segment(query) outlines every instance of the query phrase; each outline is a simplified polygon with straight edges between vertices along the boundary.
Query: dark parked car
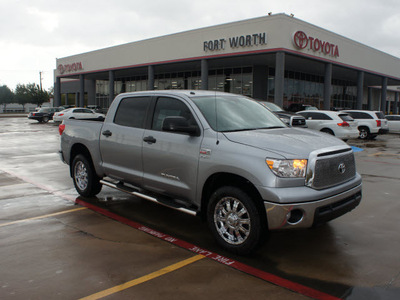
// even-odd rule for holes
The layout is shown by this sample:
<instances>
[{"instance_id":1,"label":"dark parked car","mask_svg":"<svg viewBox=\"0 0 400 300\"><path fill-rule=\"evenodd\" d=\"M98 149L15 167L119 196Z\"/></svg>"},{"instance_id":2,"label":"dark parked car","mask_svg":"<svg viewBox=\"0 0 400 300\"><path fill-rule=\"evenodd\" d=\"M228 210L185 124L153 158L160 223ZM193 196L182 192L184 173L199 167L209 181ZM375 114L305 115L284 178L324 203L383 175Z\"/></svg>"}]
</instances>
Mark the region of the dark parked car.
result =
<instances>
[{"instance_id":1,"label":"dark parked car","mask_svg":"<svg viewBox=\"0 0 400 300\"><path fill-rule=\"evenodd\" d=\"M306 119L302 116L298 114L291 112L285 111L280 107L274 103L262 101L260 103L276 114L283 122L290 126L295 127L302 127L306 128L307 127L306 123Z\"/></svg>"},{"instance_id":2,"label":"dark parked car","mask_svg":"<svg viewBox=\"0 0 400 300\"><path fill-rule=\"evenodd\" d=\"M53 119L53 116L55 112L58 112L62 110L62 108L56 107L46 107L44 108L40 108L38 111L29 113L28 118L31 119L36 120L40 123L47 123L48 121Z\"/></svg>"}]
</instances>

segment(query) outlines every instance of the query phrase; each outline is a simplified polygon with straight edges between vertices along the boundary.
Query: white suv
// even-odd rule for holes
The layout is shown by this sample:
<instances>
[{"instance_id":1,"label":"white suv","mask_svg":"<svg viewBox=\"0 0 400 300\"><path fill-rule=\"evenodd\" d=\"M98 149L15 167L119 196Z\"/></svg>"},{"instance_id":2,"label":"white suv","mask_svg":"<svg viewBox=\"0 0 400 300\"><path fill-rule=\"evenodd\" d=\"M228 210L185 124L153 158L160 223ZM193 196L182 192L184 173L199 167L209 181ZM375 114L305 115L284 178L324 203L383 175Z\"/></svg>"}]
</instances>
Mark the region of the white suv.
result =
<instances>
[{"instance_id":1,"label":"white suv","mask_svg":"<svg viewBox=\"0 0 400 300\"><path fill-rule=\"evenodd\" d=\"M379 111L359 110L343 110L352 116L352 118L358 121L359 139L371 139L375 138L379 134L386 134L389 130L388 123L383 112Z\"/></svg>"},{"instance_id":2,"label":"white suv","mask_svg":"<svg viewBox=\"0 0 400 300\"><path fill-rule=\"evenodd\" d=\"M307 125L309 129L316 130L323 132L328 133L337 137L345 141L348 139L354 139L358 138L359 134L358 129L358 122L353 119L348 113L324 110L305 110L297 113L306 118Z\"/></svg>"}]
</instances>

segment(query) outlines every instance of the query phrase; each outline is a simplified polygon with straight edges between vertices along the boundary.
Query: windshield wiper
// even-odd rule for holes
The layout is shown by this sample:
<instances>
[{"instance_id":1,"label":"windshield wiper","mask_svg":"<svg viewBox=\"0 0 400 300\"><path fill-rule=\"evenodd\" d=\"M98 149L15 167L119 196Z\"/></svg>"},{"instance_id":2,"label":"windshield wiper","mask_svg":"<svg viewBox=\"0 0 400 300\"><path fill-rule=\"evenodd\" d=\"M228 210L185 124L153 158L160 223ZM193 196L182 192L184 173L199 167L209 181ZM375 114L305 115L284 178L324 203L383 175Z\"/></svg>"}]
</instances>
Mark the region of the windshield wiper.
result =
<instances>
[{"instance_id":1,"label":"windshield wiper","mask_svg":"<svg viewBox=\"0 0 400 300\"><path fill-rule=\"evenodd\" d=\"M270 127L266 127L250 128L240 129L230 130L220 131L223 132L235 132L246 131L250 131L266 129L271 129L284 128L286 127L280 126L272 126Z\"/></svg>"}]
</instances>

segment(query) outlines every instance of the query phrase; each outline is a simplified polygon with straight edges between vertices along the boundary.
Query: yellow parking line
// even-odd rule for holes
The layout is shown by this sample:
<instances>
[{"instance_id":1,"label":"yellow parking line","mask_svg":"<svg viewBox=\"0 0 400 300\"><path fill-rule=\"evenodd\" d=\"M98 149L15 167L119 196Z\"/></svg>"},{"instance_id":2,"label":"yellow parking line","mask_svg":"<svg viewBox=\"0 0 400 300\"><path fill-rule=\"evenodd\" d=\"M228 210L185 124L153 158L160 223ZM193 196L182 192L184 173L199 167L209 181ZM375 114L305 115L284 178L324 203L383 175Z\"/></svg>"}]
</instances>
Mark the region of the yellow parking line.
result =
<instances>
[{"instance_id":1,"label":"yellow parking line","mask_svg":"<svg viewBox=\"0 0 400 300\"><path fill-rule=\"evenodd\" d=\"M24 222L32 220L42 219L54 216L60 215L77 211L85 209L88 209L85 207L80 207L82 208L78 208L60 212L55 213L51 214L43 215L41 216L24 219L10 222L6 223L0 224L0 227L2 227L10 225Z\"/></svg>"},{"instance_id":2,"label":"yellow parking line","mask_svg":"<svg viewBox=\"0 0 400 300\"><path fill-rule=\"evenodd\" d=\"M133 280L111 288L105 290L91 295L80 299L81 300L90 300L99 299L121 291L148 281L181 268L204 258L206 257L202 255L197 255L187 259L179 262L175 264L171 265L159 270L152 273Z\"/></svg>"}]
</instances>

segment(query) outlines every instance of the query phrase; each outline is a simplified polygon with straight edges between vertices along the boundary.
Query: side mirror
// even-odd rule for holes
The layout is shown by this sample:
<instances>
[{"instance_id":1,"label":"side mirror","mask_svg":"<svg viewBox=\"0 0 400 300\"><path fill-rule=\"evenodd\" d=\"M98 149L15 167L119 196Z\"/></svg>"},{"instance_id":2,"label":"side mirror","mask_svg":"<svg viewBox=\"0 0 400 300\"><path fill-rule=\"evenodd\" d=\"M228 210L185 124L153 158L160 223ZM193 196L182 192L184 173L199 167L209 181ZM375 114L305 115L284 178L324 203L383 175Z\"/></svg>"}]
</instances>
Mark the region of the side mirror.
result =
<instances>
[{"instance_id":1,"label":"side mirror","mask_svg":"<svg viewBox=\"0 0 400 300\"><path fill-rule=\"evenodd\" d=\"M189 125L189 122L184 117L178 116L172 116L170 117L166 117L163 122L162 129L163 131L172 132L182 133L186 133L192 136L198 136L200 135L200 131L198 127Z\"/></svg>"}]
</instances>

